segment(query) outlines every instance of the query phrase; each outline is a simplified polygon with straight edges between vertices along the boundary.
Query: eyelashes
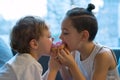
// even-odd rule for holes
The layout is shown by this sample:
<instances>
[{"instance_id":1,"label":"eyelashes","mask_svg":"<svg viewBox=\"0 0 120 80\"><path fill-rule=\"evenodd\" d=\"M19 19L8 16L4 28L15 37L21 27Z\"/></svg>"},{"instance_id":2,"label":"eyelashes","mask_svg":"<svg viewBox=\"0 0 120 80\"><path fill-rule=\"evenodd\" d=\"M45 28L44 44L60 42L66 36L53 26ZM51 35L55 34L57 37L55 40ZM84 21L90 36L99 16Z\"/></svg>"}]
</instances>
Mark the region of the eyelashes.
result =
<instances>
[{"instance_id":1,"label":"eyelashes","mask_svg":"<svg viewBox=\"0 0 120 80\"><path fill-rule=\"evenodd\" d=\"M70 34L65 30L64 31L63 29L62 34L66 35Z\"/></svg>"},{"instance_id":2,"label":"eyelashes","mask_svg":"<svg viewBox=\"0 0 120 80\"><path fill-rule=\"evenodd\" d=\"M64 35L68 35L70 33L63 33Z\"/></svg>"}]
</instances>

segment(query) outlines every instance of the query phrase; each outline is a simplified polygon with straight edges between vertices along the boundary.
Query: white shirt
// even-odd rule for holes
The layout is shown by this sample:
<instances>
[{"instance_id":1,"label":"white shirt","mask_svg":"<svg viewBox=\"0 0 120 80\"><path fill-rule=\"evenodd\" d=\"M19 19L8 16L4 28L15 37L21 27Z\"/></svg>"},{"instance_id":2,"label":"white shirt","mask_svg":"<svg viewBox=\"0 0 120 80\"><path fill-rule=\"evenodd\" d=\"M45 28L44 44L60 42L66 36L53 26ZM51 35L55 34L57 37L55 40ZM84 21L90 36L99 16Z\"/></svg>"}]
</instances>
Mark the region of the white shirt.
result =
<instances>
[{"instance_id":1,"label":"white shirt","mask_svg":"<svg viewBox=\"0 0 120 80\"><path fill-rule=\"evenodd\" d=\"M81 61L80 57L80 53L78 52L76 52L75 57L76 62L78 65L81 71L86 78L87 80L91 80L92 74L93 74L94 66L93 68L94 64L94 60L97 53L98 54L102 52L103 51L109 51L111 50L107 48L102 46L103 45L96 44L95 47L92 52L90 56L86 59L82 61ZM106 80L119 80L118 72L117 67L116 68L110 71L108 71L107 78ZM113 79L110 79L111 78Z\"/></svg>"},{"instance_id":2,"label":"white shirt","mask_svg":"<svg viewBox=\"0 0 120 80\"><path fill-rule=\"evenodd\" d=\"M23 54L18 54L16 55L3 66L0 70L0 80L42 80L42 75L43 69L41 65L37 62L38 61L34 59L30 54L25 53Z\"/></svg>"}]
</instances>

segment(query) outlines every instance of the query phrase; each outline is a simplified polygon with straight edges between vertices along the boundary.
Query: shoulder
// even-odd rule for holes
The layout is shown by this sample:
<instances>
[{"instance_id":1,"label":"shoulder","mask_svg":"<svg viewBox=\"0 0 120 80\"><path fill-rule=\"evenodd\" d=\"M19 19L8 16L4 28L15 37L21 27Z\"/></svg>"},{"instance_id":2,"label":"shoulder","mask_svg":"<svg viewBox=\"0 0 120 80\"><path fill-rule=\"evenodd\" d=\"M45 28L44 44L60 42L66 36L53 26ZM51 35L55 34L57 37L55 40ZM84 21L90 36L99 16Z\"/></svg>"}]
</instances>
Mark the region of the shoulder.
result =
<instances>
[{"instance_id":1,"label":"shoulder","mask_svg":"<svg viewBox=\"0 0 120 80\"><path fill-rule=\"evenodd\" d=\"M10 65L8 64L6 64L0 68L0 80L16 80L16 75L14 71Z\"/></svg>"},{"instance_id":2,"label":"shoulder","mask_svg":"<svg viewBox=\"0 0 120 80\"><path fill-rule=\"evenodd\" d=\"M7 62L16 72L19 70L20 67L22 71L23 70L24 70L32 68L33 69L34 68L39 69L37 68L42 68L42 67L38 62L38 61L33 58L30 54L24 53L26 54L16 54L12 59Z\"/></svg>"},{"instance_id":3,"label":"shoulder","mask_svg":"<svg viewBox=\"0 0 120 80\"><path fill-rule=\"evenodd\" d=\"M28 76L34 77L33 74L38 75L38 74L41 75L43 71L42 66L37 62L38 61L33 58L28 54L18 54L14 56L8 63L11 67L15 73L17 77L21 77L19 76L24 75L24 79L25 78Z\"/></svg>"},{"instance_id":4,"label":"shoulder","mask_svg":"<svg viewBox=\"0 0 120 80\"><path fill-rule=\"evenodd\" d=\"M112 52L111 49L107 48L108 47L103 47L96 56L95 59L95 61L97 65L101 65L106 67L111 68L111 66L115 66L114 67L116 66L116 62L115 57Z\"/></svg>"},{"instance_id":5,"label":"shoulder","mask_svg":"<svg viewBox=\"0 0 120 80\"><path fill-rule=\"evenodd\" d=\"M109 55L108 53L110 52L101 52L98 54L96 54L95 59L95 61L99 62L102 63L100 62L108 63L111 57L110 53Z\"/></svg>"},{"instance_id":6,"label":"shoulder","mask_svg":"<svg viewBox=\"0 0 120 80\"><path fill-rule=\"evenodd\" d=\"M97 60L101 59L99 60L103 61L101 60L105 61L109 61L114 60L114 56L111 49L107 47L102 47L101 49L96 55L95 59Z\"/></svg>"},{"instance_id":7,"label":"shoulder","mask_svg":"<svg viewBox=\"0 0 120 80\"><path fill-rule=\"evenodd\" d=\"M23 75L24 73L24 79L27 80L28 78L29 75L30 80L39 80L37 79L41 80L42 78L43 69L41 65L42 64L40 64L36 61L34 62L33 62L26 66L22 73Z\"/></svg>"}]
</instances>

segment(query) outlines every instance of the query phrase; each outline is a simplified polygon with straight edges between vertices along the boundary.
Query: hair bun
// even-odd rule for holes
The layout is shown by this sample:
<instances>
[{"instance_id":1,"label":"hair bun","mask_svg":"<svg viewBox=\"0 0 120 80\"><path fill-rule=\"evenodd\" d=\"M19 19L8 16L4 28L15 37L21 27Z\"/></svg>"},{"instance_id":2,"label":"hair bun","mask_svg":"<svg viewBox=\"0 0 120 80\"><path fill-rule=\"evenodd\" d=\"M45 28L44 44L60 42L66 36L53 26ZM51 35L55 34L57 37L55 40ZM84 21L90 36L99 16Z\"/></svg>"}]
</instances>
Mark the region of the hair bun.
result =
<instances>
[{"instance_id":1,"label":"hair bun","mask_svg":"<svg viewBox=\"0 0 120 80\"><path fill-rule=\"evenodd\" d=\"M91 12L94 8L95 10L95 8L94 4L90 4L92 3L88 4L87 11Z\"/></svg>"}]
</instances>

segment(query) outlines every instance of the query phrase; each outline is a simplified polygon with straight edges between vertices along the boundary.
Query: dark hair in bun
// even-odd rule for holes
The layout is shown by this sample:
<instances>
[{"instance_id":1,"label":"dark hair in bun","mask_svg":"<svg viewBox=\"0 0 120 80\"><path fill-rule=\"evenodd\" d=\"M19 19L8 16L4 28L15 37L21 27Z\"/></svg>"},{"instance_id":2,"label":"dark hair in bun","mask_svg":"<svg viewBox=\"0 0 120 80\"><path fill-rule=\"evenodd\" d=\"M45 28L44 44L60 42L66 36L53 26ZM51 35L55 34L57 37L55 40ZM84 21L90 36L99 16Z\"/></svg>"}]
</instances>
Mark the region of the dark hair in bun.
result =
<instances>
[{"instance_id":1,"label":"dark hair in bun","mask_svg":"<svg viewBox=\"0 0 120 80\"><path fill-rule=\"evenodd\" d=\"M88 34L90 35L88 40L90 41L94 40L95 37L98 29L98 24L96 18L92 12L93 9L95 9L95 6L94 5L90 3L90 5L89 3L87 8L81 8L83 7L80 8L78 7L68 10L66 14L66 18L69 18L72 22L73 27L79 32L84 31L82 30L86 30L90 33Z\"/></svg>"},{"instance_id":2,"label":"dark hair in bun","mask_svg":"<svg viewBox=\"0 0 120 80\"><path fill-rule=\"evenodd\" d=\"M95 6L94 5L90 3L89 5L88 3L88 6L86 10L90 12L94 9L95 9Z\"/></svg>"}]
</instances>

